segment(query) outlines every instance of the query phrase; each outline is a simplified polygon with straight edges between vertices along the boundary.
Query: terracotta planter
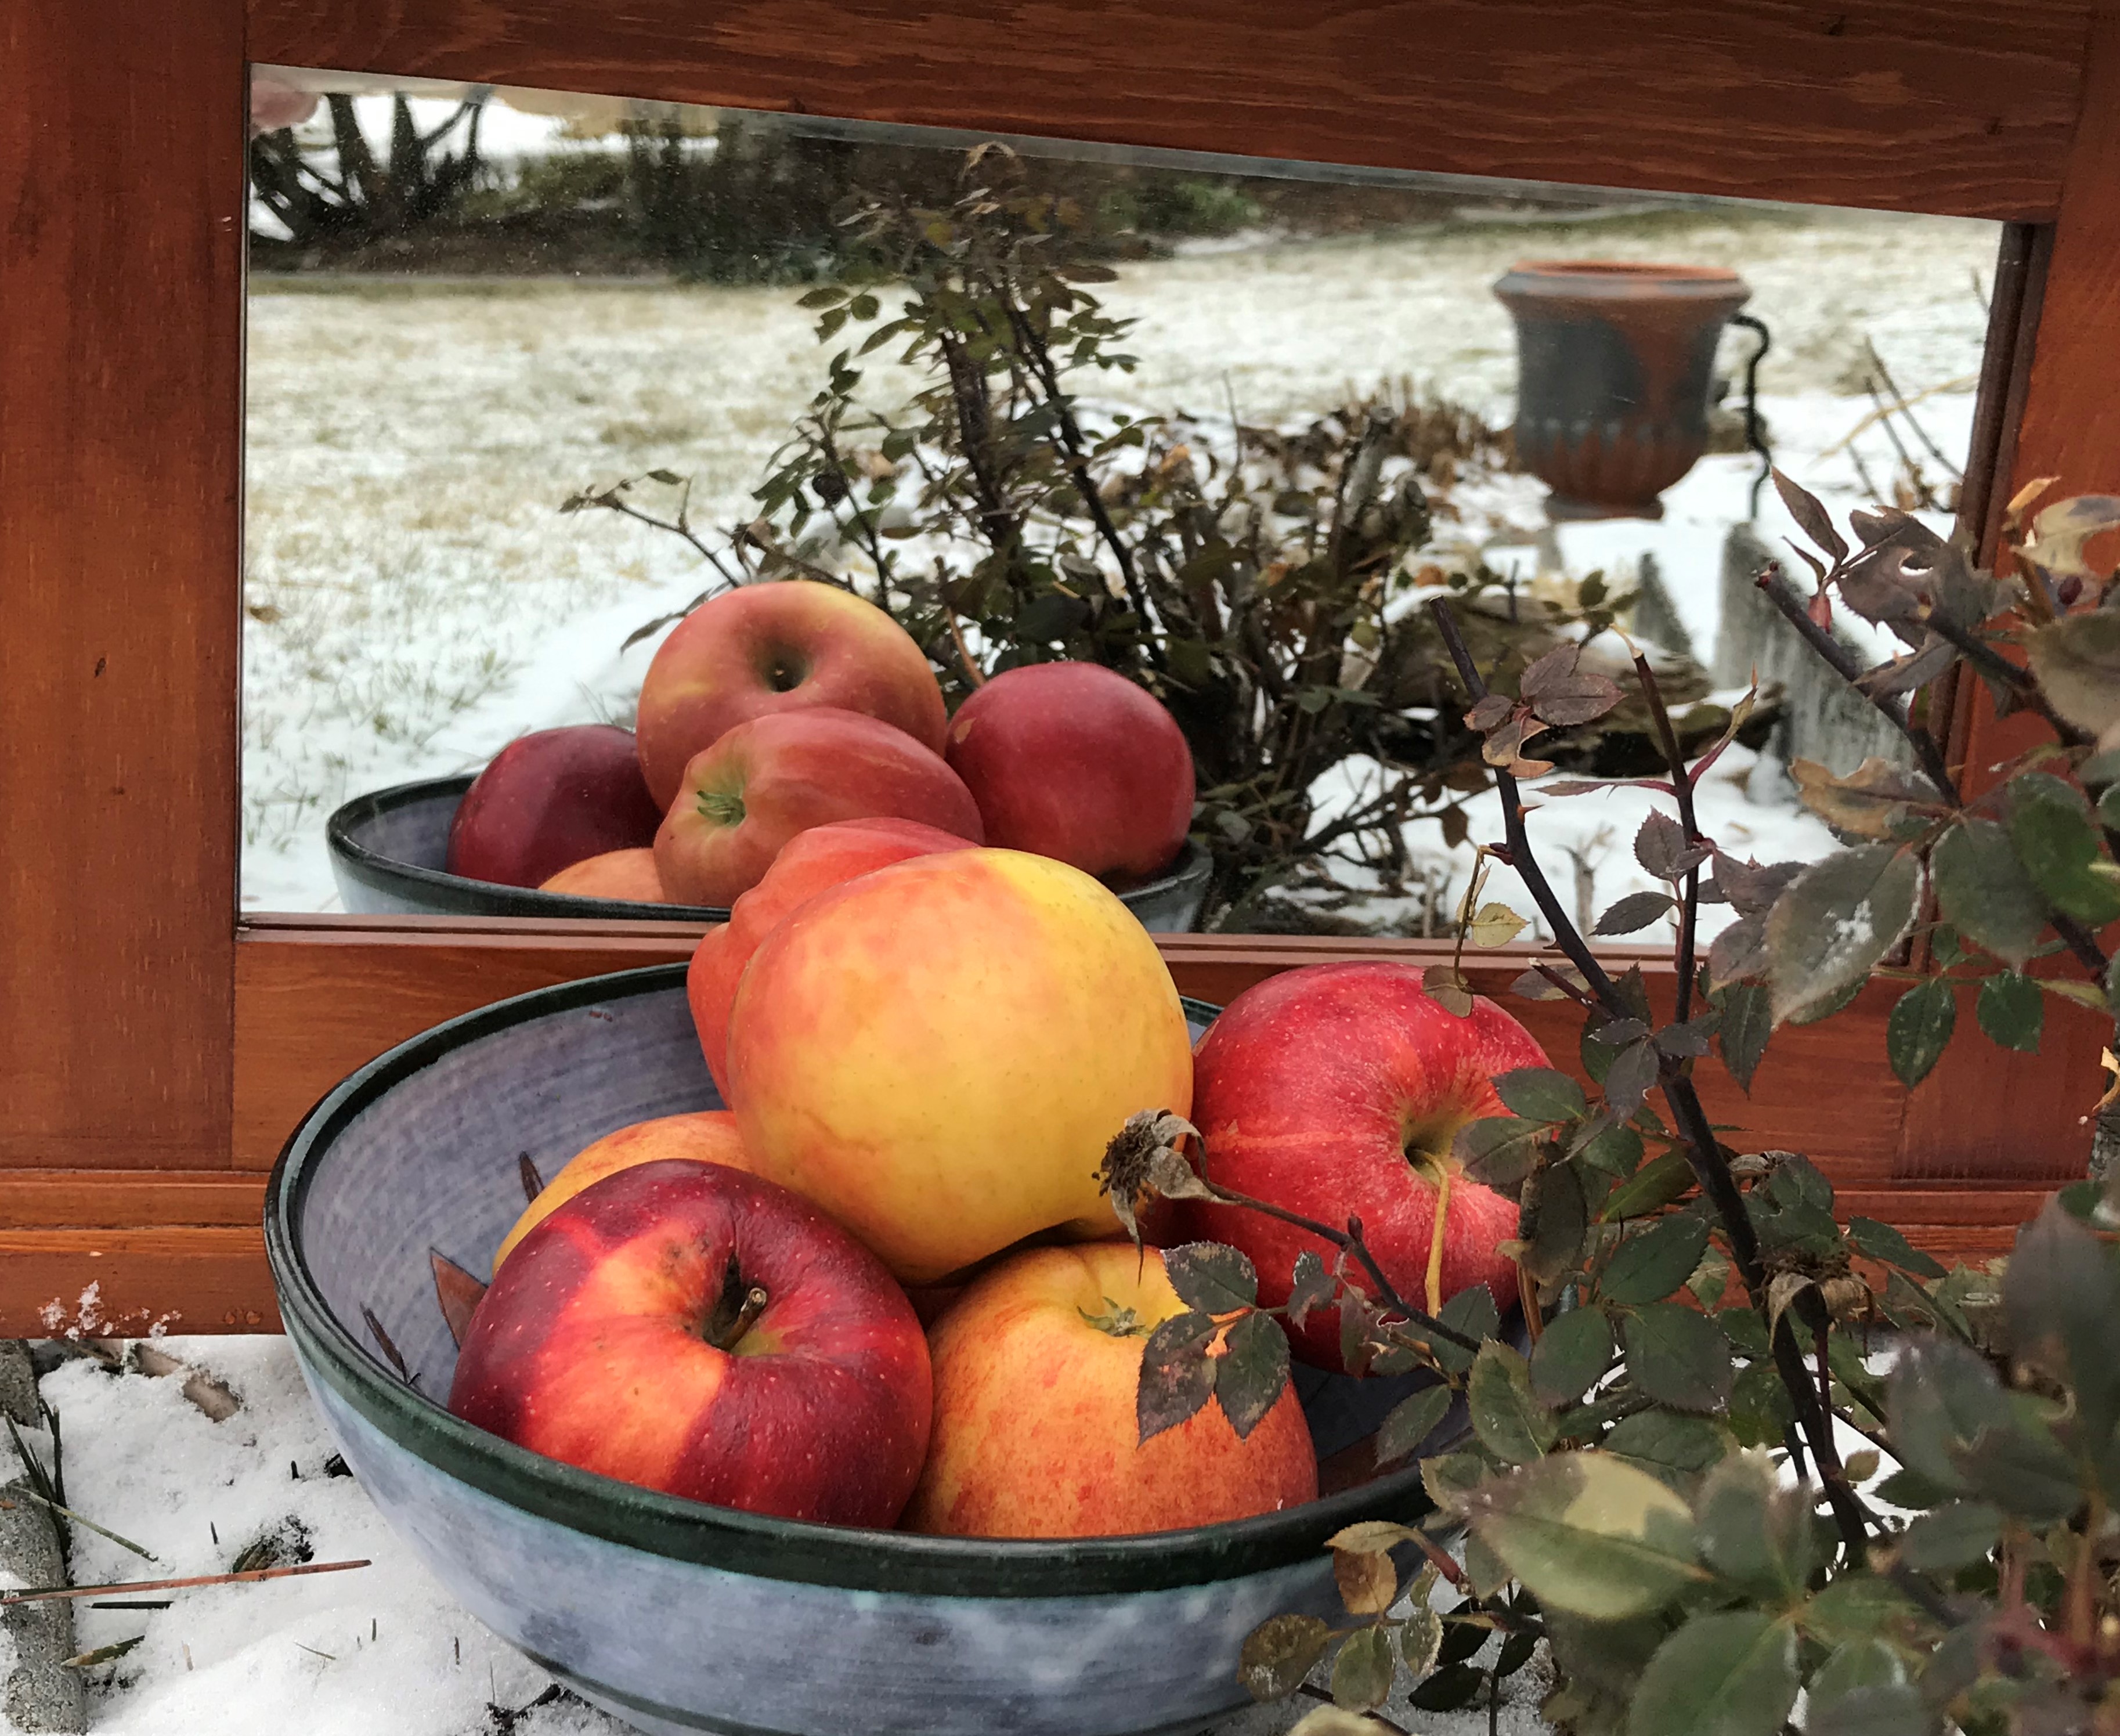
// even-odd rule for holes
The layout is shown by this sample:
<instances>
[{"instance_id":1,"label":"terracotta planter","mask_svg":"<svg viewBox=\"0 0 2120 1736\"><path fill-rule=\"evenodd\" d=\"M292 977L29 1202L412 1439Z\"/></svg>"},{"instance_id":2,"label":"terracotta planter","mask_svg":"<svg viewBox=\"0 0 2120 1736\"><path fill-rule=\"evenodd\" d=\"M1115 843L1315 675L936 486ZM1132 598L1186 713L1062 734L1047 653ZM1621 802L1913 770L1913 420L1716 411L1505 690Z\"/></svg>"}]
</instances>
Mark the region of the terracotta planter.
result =
<instances>
[{"instance_id":1,"label":"terracotta planter","mask_svg":"<svg viewBox=\"0 0 2120 1736\"><path fill-rule=\"evenodd\" d=\"M1555 519L1662 516L1659 494L1685 475L1706 449L1709 388L1718 342L1724 323L1749 298L1749 289L1734 272L1716 268L1578 260L1520 263L1494 286L1517 324L1520 389L1514 438L1520 463L1550 486L1548 514Z\"/></svg>"}]
</instances>

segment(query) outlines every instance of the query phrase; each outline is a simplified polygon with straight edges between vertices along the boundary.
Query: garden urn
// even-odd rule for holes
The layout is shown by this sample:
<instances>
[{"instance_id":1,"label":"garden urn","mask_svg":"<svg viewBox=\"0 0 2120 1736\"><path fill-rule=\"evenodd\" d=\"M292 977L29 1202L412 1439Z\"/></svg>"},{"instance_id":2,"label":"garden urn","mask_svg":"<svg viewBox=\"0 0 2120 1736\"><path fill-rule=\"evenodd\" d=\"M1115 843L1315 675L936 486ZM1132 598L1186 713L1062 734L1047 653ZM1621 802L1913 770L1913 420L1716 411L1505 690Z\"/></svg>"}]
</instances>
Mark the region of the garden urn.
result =
<instances>
[{"instance_id":1,"label":"garden urn","mask_svg":"<svg viewBox=\"0 0 2120 1736\"><path fill-rule=\"evenodd\" d=\"M1662 518L1660 493L1685 475L1706 449L1713 363L1723 325L1749 297L1749 289L1734 272L1718 268L1588 260L1521 262L1496 282L1494 293L1510 310L1518 336L1519 380L1515 440L1518 463L1550 486L1547 513L1555 520L1623 517Z\"/></svg>"}]
</instances>

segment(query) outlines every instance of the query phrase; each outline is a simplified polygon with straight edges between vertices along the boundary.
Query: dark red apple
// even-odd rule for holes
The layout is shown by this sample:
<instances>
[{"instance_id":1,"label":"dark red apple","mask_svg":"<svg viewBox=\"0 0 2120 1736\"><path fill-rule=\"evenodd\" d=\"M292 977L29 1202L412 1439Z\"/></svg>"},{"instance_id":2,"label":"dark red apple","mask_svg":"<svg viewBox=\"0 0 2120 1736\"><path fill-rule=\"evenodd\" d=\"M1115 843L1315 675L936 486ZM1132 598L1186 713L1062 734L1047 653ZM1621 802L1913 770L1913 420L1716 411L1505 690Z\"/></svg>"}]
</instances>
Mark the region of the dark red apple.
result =
<instances>
[{"instance_id":1,"label":"dark red apple","mask_svg":"<svg viewBox=\"0 0 2120 1736\"><path fill-rule=\"evenodd\" d=\"M534 887L587 857L651 845L662 816L641 775L633 733L615 725L588 724L537 731L517 738L498 753L465 793L452 821L446 858L447 872L487 882Z\"/></svg>"},{"instance_id":2,"label":"dark red apple","mask_svg":"<svg viewBox=\"0 0 2120 1736\"><path fill-rule=\"evenodd\" d=\"M813 580L792 579L746 584L712 598L686 617L658 648L644 679L637 716L641 766L658 805L667 810L690 761L736 725L761 715L822 705L862 713L897 727L939 755L947 718L937 681L919 645L883 610L847 590Z\"/></svg>"},{"instance_id":3,"label":"dark red apple","mask_svg":"<svg viewBox=\"0 0 2120 1736\"><path fill-rule=\"evenodd\" d=\"M813 897L869 871L916 856L973 847L969 840L914 821L886 817L831 822L802 831L782 849L760 882L734 901L728 923L709 929L695 949L686 975L688 1000L708 1068L725 1103L734 1103L726 1059L729 1015L746 966L763 941L785 917Z\"/></svg>"},{"instance_id":4,"label":"dark red apple","mask_svg":"<svg viewBox=\"0 0 2120 1736\"><path fill-rule=\"evenodd\" d=\"M728 906L761 879L783 845L804 830L836 821L888 816L915 821L980 844L981 819L971 794L941 758L903 731L869 716L830 706L760 715L735 727L693 759L656 836L655 854L662 885L672 902Z\"/></svg>"},{"instance_id":5,"label":"dark red apple","mask_svg":"<svg viewBox=\"0 0 2120 1736\"><path fill-rule=\"evenodd\" d=\"M1194 767L1188 745L1171 714L1146 690L1109 669L1085 663L1057 662L1018 667L992 677L964 701L950 726L945 756L977 801L989 845L1050 855L1120 887L1150 878L1168 867L1183 846L1191 821L1195 792Z\"/></svg>"},{"instance_id":6,"label":"dark red apple","mask_svg":"<svg viewBox=\"0 0 2120 1736\"><path fill-rule=\"evenodd\" d=\"M1318 966L1285 971L1239 994L1217 1018L1196 1051L1192 1120L1203 1136L1205 1174L1216 1184L1335 1226L1358 1213L1369 1248L1399 1295L1423 1305L1441 1180L1448 1173L1439 1299L1485 1282L1503 1306L1516 1295L1512 1262L1495 1250L1517 1234L1518 1206L1509 1198L1467 1178L1449 1154L1458 1129L1469 1120L1508 1114L1491 1082L1499 1072L1550 1064L1540 1045L1509 1013L1482 998L1460 1019L1425 993L1420 966L1384 961ZM1337 1250L1321 1239L1254 1211L1204 1202L1183 1203L1181 1233L1236 1246L1255 1264L1262 1305L1286 1303L1299 1253L1311 1250L1332 1268ZM1306 1361L1341 1369L1338 1310L1313 1310L1293 1339Z\"/></svg>"},{"instance_id":7,"label":"dark red apple","mask_svg":"<svg viewBox=\"0 0 2120 1736\"><path fill-rule=\"evenodd\" d=\"M459 1353L449 1403L455 1415L528 1449L593 1472L700 1501L797 1520L866 1527L890 1527L914 1491L924 1459L932 1421L932 1380L924 1335L910 1303L876 1257L806 1200L772 1182L721 1165L678 1160L639 1164L596 1182L556 1209L516 1245L476 1309Z\"/></svg>"}]
</instances>

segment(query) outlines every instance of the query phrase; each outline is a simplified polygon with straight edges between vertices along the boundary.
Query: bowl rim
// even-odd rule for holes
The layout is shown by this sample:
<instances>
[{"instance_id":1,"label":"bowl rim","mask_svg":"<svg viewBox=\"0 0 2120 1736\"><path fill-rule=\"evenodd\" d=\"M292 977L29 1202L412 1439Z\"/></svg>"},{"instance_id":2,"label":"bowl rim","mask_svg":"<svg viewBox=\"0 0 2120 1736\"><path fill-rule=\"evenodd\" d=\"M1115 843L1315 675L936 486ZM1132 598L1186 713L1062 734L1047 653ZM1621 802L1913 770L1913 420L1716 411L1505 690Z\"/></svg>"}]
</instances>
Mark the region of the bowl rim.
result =
<instances>
[{"instance_id":1,"label":"bowl rim","mask_svg":"<svg viewBox=\"0 0 2120 1736\"><path fill-rule=\"evenodd\" d=\"M481 881L388 857L360 842L352 829L400 807L450 795L460 799L478 775L464 773L401 783L350 798L328 816L325 829L327 850L336 863L380 891L409 886L421 889L453 913L477 914L478 906L506 906L486 913L528 917L723 924L731 917L728 908L590 897ZM1165 873L1115 895L1129 905L1171 894L1205 882L1212 871L1212 858L1197 840L1188 836Z\"/></svg>"},{"instance_id":2,"label":"bowl rim","mask_svg":"<svg viewBox=\"0 0 2120 1736\"><path fill-rule=\"evenodd\" d=\"M650 1555L759 1577L873 1592L993 1598L1065 1597L1181 1589L1317 1561L1328 1537L1360 1518L1412 1521L1432 1510L1416 1460L1370 1481L1281 1512L1183 1530L1076 1539L1034 1540L948 1538L793 1520L699 1503L602 1476L543 1456L473 1426L393 1374L337 1320L309 1270L295 1229L308 1189L335 1140L387 1091L451 1052L526 1020L683 988L686 966L673 963L589 977L512 997L447 1021L400 1044L350 1075L311 1109L286 1141L267 1181L263 1223L267 1255L286 1332L314 1376L397 1446L483 1493L538 1517ZM1220 1008L1187 998L1188 1013L1211 1018Z\"/></svg>"}]
</instances>

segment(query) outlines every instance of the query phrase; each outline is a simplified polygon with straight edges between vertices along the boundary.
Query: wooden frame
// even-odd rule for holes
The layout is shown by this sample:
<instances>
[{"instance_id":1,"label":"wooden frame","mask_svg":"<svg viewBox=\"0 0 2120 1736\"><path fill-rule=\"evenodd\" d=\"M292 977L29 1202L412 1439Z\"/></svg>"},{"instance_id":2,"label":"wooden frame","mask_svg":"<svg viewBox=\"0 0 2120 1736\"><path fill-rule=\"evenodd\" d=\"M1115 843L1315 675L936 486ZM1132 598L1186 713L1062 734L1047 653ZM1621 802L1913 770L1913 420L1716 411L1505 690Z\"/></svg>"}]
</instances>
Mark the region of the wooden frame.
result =
<instances>
[{"instance_id":1,"label":"wooden frame","mask_svg":"<svg viewBox=\"0 0 2120 1736\"><path fill-rule=\"evenodd\" d=\"M236 920L244 65L250 61L511 83L1258 156L1948 212L2038 226L2023 293L1997 316L2016 338L1987 384L1999 480L2056 473L2080 489L2120 485L2120 410L2105 377L2120 330L2120 23L2085 3L2001 0L1329 0L1295 10L1264 0L988 1L942 12L908 0L634 0L616 9L516 0L150 0L114 32L78 8L0 0L0 61L32 96L0 119L0 1332L269 1328L276 1321L256 1228L262 1175L300 1110L351 1066L439 1018L525 988L684 953L691 937L675 926ZM2080 1170L2099 1026L2057 1015L2040 1056L1971 1055L1908 1098L1882 1063L1883 987L1829 1025L1783 1032L1751 1096L1713 1105L1755 1141L1829 1152L1850 1209L1891 1215L1935 1246L1993 1250L2045 1188ZM1295 962L1420 947L1186 936L1166 948L1183 988L1217 997ZM2001 756L2009 733L1969 706L1955 738L1975 767Z\"/></svg>"}]
</instances>

